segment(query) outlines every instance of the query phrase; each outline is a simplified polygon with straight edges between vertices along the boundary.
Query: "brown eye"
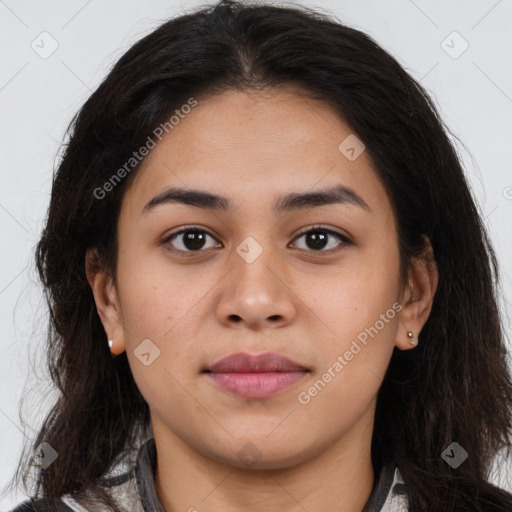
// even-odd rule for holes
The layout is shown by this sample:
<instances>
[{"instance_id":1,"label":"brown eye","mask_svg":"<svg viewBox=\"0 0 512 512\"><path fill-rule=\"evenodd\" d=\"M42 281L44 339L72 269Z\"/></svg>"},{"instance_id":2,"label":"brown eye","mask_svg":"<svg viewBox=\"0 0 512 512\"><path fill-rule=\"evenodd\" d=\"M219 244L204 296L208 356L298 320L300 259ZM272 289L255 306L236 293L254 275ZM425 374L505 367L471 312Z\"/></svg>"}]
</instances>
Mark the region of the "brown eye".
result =
<instances>
[{"instance_id":1,"label":"brown eye","mask_svg":"<svg viewBox=\"0 0 512 512\"><path fill-rule=\"evenodd\" d=\"M296 240L304 237L306 247L300 247L298 248L320 252L331 252L331 250L335 252L345 245L350 245L351 241L345 236L332 230L319 226L302 233L297 238ZM333 237L334 238L338 239L338 244L332 242ZM323 250L327 247L327 250Z\"/></svg>"},{"instance_id":2,"label":"brown eye","mask_svg":"<svg viewBox=\"0 0 512 512\"><path fill-rule=\"evenodd\" d=\"M215 243L215 238L203 229L192 227L187 227L166 237L161 243L169 248L170 251L182 256L189 256L203 251L203 250L222 246ZM352 245L352 242L345 236L339 233L321 226L316 226L300 234L295 240L304 238L305 246L300 248L308 251L329 253L338 251L347 245ZM212 240L208 246L208 239Z\"/></svg>"},{"instance_id":3,"label":"brown eye","mask_svg":"<svg viewBox=\"0 0 512 512\"><path fill-rule=\"evenodd\" d=\"M167 237L162 243L165 245L171 245L171 251L179 253L184 253L199 252L203 249L207 249L216 246L214 245L207 246L208 238L214 240L212 236L204 230L196 228L186 228Z\"/></svg>"}]
</instances>

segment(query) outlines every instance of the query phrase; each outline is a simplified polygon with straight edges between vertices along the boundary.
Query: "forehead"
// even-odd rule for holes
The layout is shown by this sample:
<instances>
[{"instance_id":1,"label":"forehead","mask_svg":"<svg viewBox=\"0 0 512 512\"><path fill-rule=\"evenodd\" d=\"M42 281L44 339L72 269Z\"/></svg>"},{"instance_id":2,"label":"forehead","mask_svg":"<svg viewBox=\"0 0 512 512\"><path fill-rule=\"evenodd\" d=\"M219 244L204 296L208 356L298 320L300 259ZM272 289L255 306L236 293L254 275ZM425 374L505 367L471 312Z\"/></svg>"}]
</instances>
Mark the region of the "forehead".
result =
<instances>
[{"instance_id":1,"label":"forehead","mask_svg":"<svg viewBox=\"0 0 512 512\"><path fill-rule=\"evenodd\" d=\"M262 207L261 199L271 194L274 198L280 193L323 189L341 184L353 190L358 190L367 202L387 202L387 196L365 151L354 159L347 158L343 144L355 137L349 125L327 104L299 95L291 90L278 90L250 93L230 90L217 95L197 99L197 105L180 116L179 120L148 155L126 192L127 201L139 210L154 196L171 186L212 191L216 195L233 196L233 207L239 207L241 198L247 205L253 198L256 206Z\"/></svg>"}]
</instances>

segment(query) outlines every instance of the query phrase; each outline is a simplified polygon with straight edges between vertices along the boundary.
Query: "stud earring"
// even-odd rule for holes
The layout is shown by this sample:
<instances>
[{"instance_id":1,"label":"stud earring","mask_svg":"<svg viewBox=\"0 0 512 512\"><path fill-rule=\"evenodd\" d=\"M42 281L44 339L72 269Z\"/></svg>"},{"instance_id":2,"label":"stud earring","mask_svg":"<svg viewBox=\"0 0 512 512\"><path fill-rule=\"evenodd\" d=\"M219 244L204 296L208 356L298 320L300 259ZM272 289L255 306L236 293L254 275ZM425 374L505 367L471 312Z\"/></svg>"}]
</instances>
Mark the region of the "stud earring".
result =
<instances>
[{"instance_id":1,"label":"stud earring","mask_svg":"<svg viewBox=\"0 0 512 512\"><path fill-rule=\"evenodd\" d=\"M113 340L109 340L108 343L110 349L112 349L113 344Z\"/></svg>"},{"instance_id":2,"label":"stud earring","mask_svg":"<svg viewBox=\"0 0 512 512\"><path fill-rule=\"evenodd\" d=\"M413 333L409 331L408 333L407 331L407 335L409 339L409 343L412 345L415 345L416 343L416 341L413 336Z\"/></svg>"}]
</instances>

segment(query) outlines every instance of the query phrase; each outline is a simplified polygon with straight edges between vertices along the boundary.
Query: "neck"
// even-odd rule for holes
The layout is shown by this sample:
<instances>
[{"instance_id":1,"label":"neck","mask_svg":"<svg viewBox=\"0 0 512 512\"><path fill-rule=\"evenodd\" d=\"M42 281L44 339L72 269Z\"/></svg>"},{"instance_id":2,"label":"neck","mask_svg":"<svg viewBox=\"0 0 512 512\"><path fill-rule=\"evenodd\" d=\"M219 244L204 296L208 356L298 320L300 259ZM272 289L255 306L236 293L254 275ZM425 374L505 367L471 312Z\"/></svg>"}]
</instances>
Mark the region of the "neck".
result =
<instances>
[{"instance_id":1,"label":"neck","mask_svg":"<svg viewBox=\"0 0 512 512\"><path fill-rule=\"evenodd\" d=\"M374 473L371 461L371 439L373 415L363 415L347 434L309 459L291 467L272 469L243 469L227 464L220 463L193 450L174 435L170 436L163 424L152 418L153 430L157 452L157 465L155 475L155 489L165 512L212 512L220 510L224 512L259 512L263 509L267 512L290 512L300 510L311 512L334 510L341 512L360 512L370 497L374 482Z\"/></svg>"}]
</instances>

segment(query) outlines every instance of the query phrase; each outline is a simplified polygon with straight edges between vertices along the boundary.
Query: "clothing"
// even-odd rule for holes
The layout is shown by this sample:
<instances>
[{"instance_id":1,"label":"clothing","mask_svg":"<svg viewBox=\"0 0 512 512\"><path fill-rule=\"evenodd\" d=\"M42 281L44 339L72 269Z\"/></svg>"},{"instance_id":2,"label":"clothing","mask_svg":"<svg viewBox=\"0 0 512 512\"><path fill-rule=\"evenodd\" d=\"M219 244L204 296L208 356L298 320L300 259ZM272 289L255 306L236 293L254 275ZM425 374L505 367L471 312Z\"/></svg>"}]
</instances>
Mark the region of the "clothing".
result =
<instances>
[{"instance_id":1,"label":"clothing","mask_svg":"<svg viewBox=\"0 0 512 512\"><path fill-rule=\"evenodd\" d=\"M108 486L119 505L128 512L165 512L154 489L154 476L156 465L156 449L154 438L149 438L140 448L134 470L109 479ZM394 459L382 466L376 478L372 492L362 512L408 512L408 505L406 489ZM104 508L100 505L94 508L90 507L85 508L69 495L63 495L57 502L59 506L58 512L105 512ZM41 500L27 500L10 512L44 512L48 509Z\"/></svg>"}]
</instances>

